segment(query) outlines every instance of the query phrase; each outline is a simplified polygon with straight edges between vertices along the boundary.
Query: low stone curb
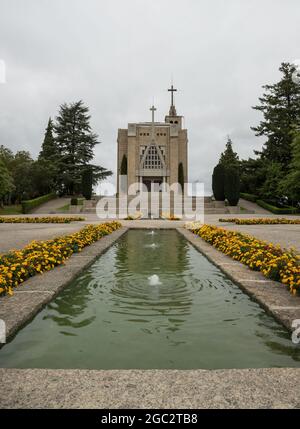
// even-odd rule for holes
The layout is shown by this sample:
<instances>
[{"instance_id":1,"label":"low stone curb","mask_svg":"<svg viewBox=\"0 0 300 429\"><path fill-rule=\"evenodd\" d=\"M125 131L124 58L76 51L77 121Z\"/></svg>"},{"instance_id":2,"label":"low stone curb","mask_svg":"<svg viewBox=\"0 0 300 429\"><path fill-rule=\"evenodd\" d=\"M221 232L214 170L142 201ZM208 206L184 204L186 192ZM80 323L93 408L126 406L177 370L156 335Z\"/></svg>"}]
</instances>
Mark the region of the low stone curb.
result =
<instances>
[{"instance_id":1,"label":"low stone curb","mask_svg":"<svg viewBox=\"0 0 300 429\"><path fill-rule=\"evenodd\" d=\"M127 409L134 408L183 409L220 408L300 408L299 394L300 368L264 368L260 369L191 370L87 370L13 369L0 369L0 383L1 387L0 408L58 408L62 409L69 408Z\"/></svg>"},{"instance_id":2,"label":"low stone curb","mask_svg":"<svg viewBox=\"0 0 300 429\"><path fill-rule=\"evenodd\" d=\"M300 319L300 296L293 296L283 284L270 280L263 276L260 272L254 271L245 265L224 254L202 239L199 236L184 228L177 228L177 231L181 234L197 249L225 274L245 292L287 329L293 331L292 324L293 320Z\"/></svg>"},{"instance_id":3,"label":"low stone curb","mask_svg":"<svg viewBox=\"0 0 300 429\"><path fill-rule=\"evenodd\" d=\"M64 265L57 266L53 269L42 274L35 275L13 290L15 295L11 296L6 295L0 298L0 319L4 320L6 327L6 338L13 336L23 325L29 321L49 302L64 288L74 279L78 276L81 271L89 266L117 240L129 229L125 227L123 227L105 236L96 242L86 247L79 253L74 254L68 259Z\"/></svg>"}]
</instances>

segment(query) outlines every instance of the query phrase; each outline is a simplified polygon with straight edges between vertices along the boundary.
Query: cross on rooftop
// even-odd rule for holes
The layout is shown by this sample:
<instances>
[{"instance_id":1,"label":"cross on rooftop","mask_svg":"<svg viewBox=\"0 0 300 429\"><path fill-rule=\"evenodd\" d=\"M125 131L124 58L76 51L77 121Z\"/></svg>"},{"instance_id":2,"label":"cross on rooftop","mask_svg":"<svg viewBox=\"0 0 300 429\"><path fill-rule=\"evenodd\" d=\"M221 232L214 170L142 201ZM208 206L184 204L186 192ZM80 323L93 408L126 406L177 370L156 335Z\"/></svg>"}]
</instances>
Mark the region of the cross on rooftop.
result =
<instances>
[{"instance_id":1,"label":"cross on rooftop","mask_svg":"<svg viewBox=\"0 0 300 429\"><path fill-rule=\"evenodd\" d=\"M173 108L174 104L174 92L177 92L177 88L176 90L173 85L172 83L171 88L168 89L169 92L171 92L171 105Z\"/></svg>"},{"instance_id":2,"label":"cross on rooftop","mask_svg":"<svg viewBox=\"0 0 300 429\"><path fill-rule=\"evenodd\" d=\"M152 133L151 132L152 136L152 140L156 139L155 138L154 135L155 137L154 121L154 114L157 109L156 109L153 104L151 108L150 109L150 110L152 113L152 131L151 129Z\"/></svg>"}]
</instances>

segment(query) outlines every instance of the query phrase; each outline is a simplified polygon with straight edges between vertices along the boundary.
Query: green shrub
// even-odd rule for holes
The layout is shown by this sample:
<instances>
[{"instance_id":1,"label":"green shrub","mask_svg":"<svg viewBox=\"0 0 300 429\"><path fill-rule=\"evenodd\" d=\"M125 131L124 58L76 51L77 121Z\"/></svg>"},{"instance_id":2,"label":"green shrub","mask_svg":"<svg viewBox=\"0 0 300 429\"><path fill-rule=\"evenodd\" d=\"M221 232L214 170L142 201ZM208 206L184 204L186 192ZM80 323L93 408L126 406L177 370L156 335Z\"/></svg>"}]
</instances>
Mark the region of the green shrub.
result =
<instances>
[{"instance_id":1,"label":"green shrub","mask_svg":"<svg viewBox=\"0 0 300 429\"><path fill-rule=\"evenodd\" d=\"M56 194L54 193L50 193L34 199L30 200L25 200L21 202L22 208L22 213L26 214L33 210L35 208L47 202L56 197Z\"/></svg>"},{"instance_id":2,"label":"green shrub","mask_svg":"<svg viewBox=\"0 0 300 429\"><path fill-rule=\"evenodd\" d=\"M239 199L240 195L239 190L240 192L240 180L239 173L236 167L231 166L231 167L227 166L225 170L225 175L224 188L225 196L230 206L237 206Z\"/></svg>"},{"instance_id":3,"label":"green shrub","mask_svg":"<svg viewBox=\"0 0 300 429\"><path fill-rule=\"evenodd\" d=\"M71 201L70 204L73 205L77 205L75 206L79 205L79 201L77 197L73 197L72 199L71 197Z\"/></svg>"},{"instance_id":4,"label":"green shrub","mask_svg":"<svg viewBox=\"0 0 300 429\"><path fill-rule=\"evenodd\" d=\"M212 178L212 184L213 194L216 201L224 201L225 199L224 185L225 173L225 169L223 165L219 164L214 168Z\"/></svg>"},{"instance_id":5,"label":"green shrub","mask_svg":"<svg viewBox=\"0 0 300 429\"><path fill-rule=\"evenodd\" d=\"M274 206L262 200L257 200L256 202L258 205L275 214L294 214L299 212L297 208L292 207L288 207L280 208Z\"/></svg>"},{"instance_id":6,"label":"green shrub","mask_svg":"<svg viewBox=\"0 0 300 429\"><path fill-rule=\"evenodd\" d=\"M240 193L240 197L244 199L252 202L256 202L259 198L259 196L254 194L244 193Z\"/></svg>"}]
</instances>

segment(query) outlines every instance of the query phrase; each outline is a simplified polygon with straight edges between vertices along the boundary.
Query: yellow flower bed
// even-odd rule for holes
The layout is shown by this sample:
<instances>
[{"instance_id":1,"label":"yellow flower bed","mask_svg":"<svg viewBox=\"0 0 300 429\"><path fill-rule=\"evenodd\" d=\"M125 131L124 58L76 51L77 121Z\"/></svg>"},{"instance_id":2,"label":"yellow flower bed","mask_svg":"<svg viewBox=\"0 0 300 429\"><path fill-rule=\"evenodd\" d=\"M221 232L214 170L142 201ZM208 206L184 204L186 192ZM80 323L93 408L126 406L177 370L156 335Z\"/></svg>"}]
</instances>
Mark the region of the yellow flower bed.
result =
<instances>
[{"instance_id":1,"label":"yellow flower bed","mask_svg":"<svg viewBox=\"0 0 300 429\"><path fill-rule=\"evenodd\" d=\"M0 223L69 223L75 221L83 221L86 219L82 217L61 217L57 216L41 217L8 217L0 216Z\"/></svg>"},{"instance_id":2,"label":"yellow flower bed","mask_svg":"<svg viewBox=\"0 0 300 429\"><path fill-rule=\"evenodd\" d=\"M193 232L225 254L257 271L259 271L265 276L273 280L281 282L288 286L290 291L294 294L300 290L300 256L292 250L283 250L279 245L275 245L259 240L252 236L238 232L226 230L222 228L210 225L204 225L198 229L194 229Z\"/></svg>"},{"instance_id":3,"label":"yellow flower bed","mask_svg":"<svg viewBox=\"0 0 300 429\"><path fill-rule=\"evenodd\" d=\"M224 219L220 218L218 222L225 222L234 223L240 225L266 225L271 224L269 225L278 224L300 224L300 219L296 219L276 218L251 218L247 219L239 218L230 218Z\"/></svg>"},{"instance_id":4,"label":"yellow flower bed","mask_svg":"<svg viewBox=\"0 0 300 429\"><path fill-rule=\"evenodd\" d=\"M102 237L111 233L121 227L120 223L114 221L96 225L88 225L79 231L69 235L62 236L46 241L33 241L21 250L12 251L6 254L0 255L0 293L4 293L13 294L13 287L17 286L28 278L40 273L50 270L56 266L60 265L74 253L80 252L83 248L97 241Z\"/></svg>"}]
</instances>

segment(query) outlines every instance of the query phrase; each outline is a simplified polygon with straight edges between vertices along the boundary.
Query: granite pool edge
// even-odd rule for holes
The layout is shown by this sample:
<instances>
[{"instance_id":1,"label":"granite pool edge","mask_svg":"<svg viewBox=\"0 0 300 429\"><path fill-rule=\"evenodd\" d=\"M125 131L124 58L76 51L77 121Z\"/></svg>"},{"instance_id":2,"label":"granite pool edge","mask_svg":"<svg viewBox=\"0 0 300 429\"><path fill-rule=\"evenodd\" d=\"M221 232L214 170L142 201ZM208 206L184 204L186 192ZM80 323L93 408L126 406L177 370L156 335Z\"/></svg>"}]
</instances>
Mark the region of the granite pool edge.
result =
<instances>
[{"instance_id":1,"label":"granite pool edge","mask_svg":"<svg viewBox=\"0 0 300 429\"><path fill-rule=\"evenodd\" d=\"M190 231L184 228L175 228L182 235L199 251L211 262L221 270L225 274L246 293L262 307L266 312L270 314L291 333L294 329L292 326L293 320L300 319L300 296L295 296L291 294L283 284L268 279L259 272L252 270L243 264L234 260L221 252Z\"/></svg>"},{"instance_id":2,"label":"granite pool edge","mask_svg":"<svg viewBox=\"0 0 300 429\"><path fill-rule=\"evenodd\" d=\"M0 369L0 380L1 386L0 409L18 409L22 408L33 409L65 409L69 408L76 409L92 408L101 409L123 409L142 408L167 409L171 408L180 409L220 409L229 408L233 409L242 408L255 409L259 408L268 409L300 408L299 392L300 374L300 368L223 369L219 370L103 370L63 369Z\"/></svg>"},{"instance_id":3,"label":"granite pool edge","mask_svg":"<svg viewBox=\"0 0 300 429\"><path fill-rule=\"evenodd\" d=\"M25 325L34 318L38 312L58 294L63 289L85 269L89 267L98 257L104 253L123 235L127 232L129 228L124 226L110 234L103 237L96 242L86 247L79 253L74 254L68 259L64 265L60 265L45 273L36 275L27 280L18 287L14 289L14 296L7 295L0 298L0 318L5 322L6 328L6 341L12 337ZM0 347L4 345L0 343Z\"/></svg>"}]
</instances>

